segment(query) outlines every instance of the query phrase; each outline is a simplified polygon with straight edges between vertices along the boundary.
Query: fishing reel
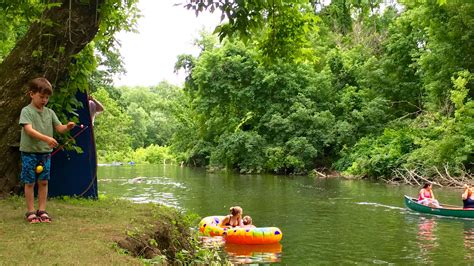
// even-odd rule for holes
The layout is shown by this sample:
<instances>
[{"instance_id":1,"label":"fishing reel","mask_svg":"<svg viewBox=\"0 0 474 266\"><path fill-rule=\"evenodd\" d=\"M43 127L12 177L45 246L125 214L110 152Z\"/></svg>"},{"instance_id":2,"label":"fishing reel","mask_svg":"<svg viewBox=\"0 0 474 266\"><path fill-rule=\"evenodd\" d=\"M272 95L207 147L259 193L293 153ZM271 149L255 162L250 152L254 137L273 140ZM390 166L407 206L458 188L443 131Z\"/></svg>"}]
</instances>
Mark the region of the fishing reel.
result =
<instances>
[{"instance_id":1,"label":"fishing reel","mask_svg":"<svg viewBox=\"0 0 474 266\"><path fill-rule=\"evenodd\" d=\"M35 173L38 174L42 173L44 169L44 165L42 164L45 164L41 161L36 165L35 169Z\"/></svg>"}]
</instances>

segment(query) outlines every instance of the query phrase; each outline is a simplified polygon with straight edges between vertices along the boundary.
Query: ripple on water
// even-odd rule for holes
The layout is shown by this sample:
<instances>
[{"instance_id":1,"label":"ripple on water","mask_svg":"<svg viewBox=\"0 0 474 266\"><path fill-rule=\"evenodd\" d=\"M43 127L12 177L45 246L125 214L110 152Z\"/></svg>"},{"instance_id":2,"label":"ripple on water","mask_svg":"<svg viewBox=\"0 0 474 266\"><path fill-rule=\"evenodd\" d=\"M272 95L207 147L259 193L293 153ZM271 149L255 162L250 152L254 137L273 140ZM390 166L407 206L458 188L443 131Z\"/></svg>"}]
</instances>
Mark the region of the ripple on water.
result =
<instances>
[{"instance_id":1,"label":"ripple on water","mask_svg":"<svg viewBox=\"0 0 474 266\"><path fill-rule=\"evenodd\" d=\"M175 197L173 193L165 192L154 192L150 193L142 193L132 197L122 197L128 200L130 200L136 203L156 203L171 207L177 208L178 209L182 209L179 205L178 199Z\"/></svg>"},{"instance_id":2,"label":"ripple on water","mask_svg":"<svg viewBox=\"0 0 474 266\"><path fill-rule=\"evenodd\" d=\"M123 178L107 179L107 182L120 182L120 184L128 192L121 196L123 198L138 203L157 203L176 208L181 209L180 205L178 200L173 192L173 190L187 188L184 184L177 182L171 178L158 176L144 177L139 176L134 178Z\"/></svg>"},{"instance_id":3,"label":"ripple on water","mask_svg":"<svg viewBox=\"0 0 474 266\"><path fill-rule=\"evenodd\" d=\"M395 206L386 205L378 203L370 202L358 202L355 204L362 205L372 205L372 206L385 208L399 210L406 210L406 209L401 207Z\"/></svg>"},{"instance_id":4,"label":"ripple on water","mask_svg":"<svg viewBox=\"0 0 474 266\"><path fill-rule=\"evenodd\" d=\"M128 179L120 179L120 181L126 180L125 181L122 185L136 184L153 185L160 185L171 186L177 188L187 188L181 183L177 182L170 178L164 177L134 177L136 178Z\"/></svg>"},{"instance_id":5,"label":"ripple on water","mask_svg":"<svg viewBox=\"0 0 474 266\"><path fill-rule=\"evenodd\" d=\"M103 168L101 176L114 179L101 181L101 192L107 194L128 197L137 202L156 202L171 206L180 205L184 208L205 216L226 211L231 204L240 204L248 214L252 215L257 225L276 225L283 231L281 265L308 265L383 264L406 265L431 264L450 265L469 265L474 260L474 222L458 219L426 216L403 208L403 194L418 194L418 188L401 186L396 187L368 182L333 179L315 181L311 178L261 175L257 176L242 176L230 174L205 174L202 170L175 168L170 167L168 172L152 166L137 166L135 171L125 178L119 176L129 174L125 171L116 174ZM262 256L258 255L231 255L233 263L270 263L272 256ZM459 191L444 191L441 195L452 202L459 201ZM149 173L152 177L133 179ZM223 246L222 253L226 252Z\"/></svg>"}]
</instances>

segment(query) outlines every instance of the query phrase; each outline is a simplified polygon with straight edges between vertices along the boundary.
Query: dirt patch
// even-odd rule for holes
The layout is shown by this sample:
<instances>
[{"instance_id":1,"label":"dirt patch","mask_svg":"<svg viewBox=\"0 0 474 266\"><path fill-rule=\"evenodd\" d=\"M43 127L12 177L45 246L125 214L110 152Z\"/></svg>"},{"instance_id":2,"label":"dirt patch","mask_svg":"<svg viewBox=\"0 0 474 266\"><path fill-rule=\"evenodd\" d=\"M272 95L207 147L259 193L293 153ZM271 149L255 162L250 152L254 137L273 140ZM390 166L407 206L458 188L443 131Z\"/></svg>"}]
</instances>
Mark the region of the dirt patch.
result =
<instances>
[{"instance_id":1,"label":"dirt patch","mask_svg":"<svg viewBox=\"0 0 474 266\"><path fill-rule=\"evenodd\" d=\"M159 255L164 255L169 262L175 262L176 254L181 251L186 250L189 254L193 254L194 250L192 234L189 223L185 221L182 215L168 209L165 211L161 211L153 216L154 218L152 222L144 228L140 229L134 228L133 232L128 230L126 238L117 241L118 246L126 250L132 255L136 257L141 257L147 259L151 259Z\"/></svg>"}]
</instances>

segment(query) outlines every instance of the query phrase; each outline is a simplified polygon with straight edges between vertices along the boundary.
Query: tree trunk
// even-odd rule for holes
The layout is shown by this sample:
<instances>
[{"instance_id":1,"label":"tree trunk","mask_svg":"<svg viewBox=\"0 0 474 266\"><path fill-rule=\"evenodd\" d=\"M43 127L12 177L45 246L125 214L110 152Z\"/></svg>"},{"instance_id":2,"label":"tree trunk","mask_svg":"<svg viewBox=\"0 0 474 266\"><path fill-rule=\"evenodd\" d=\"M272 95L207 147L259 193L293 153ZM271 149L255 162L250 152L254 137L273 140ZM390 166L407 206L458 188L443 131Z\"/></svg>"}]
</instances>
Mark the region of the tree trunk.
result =
<instances>
[{"instance_id":1,"label":"tree trunk","mask_svg":"<svg viewBox=\"0 0 474 266\"><path fill-rule=\"evenodd\" d=\"M99 15L97 9L102 4L103 0L90 1L92 4L84 4L77 0L53 0L49 1L62 3L60 7L55 7L44 12L40 23L33 23L24 37L19 41L11 52L0 65L0 113L2 117L0 121L0 197L13 193L17 193L22 189L19 178L21 169L20 155L19 151L20 127L18 123L21 110L31 100L26 95L25 85L28 80L41 76L51 81L54 91L61 90L55 86L61 78L66 76L72 56L79 52L93 39L97 32L99 23L98 19Z\"/></svg>"}]
</instances>

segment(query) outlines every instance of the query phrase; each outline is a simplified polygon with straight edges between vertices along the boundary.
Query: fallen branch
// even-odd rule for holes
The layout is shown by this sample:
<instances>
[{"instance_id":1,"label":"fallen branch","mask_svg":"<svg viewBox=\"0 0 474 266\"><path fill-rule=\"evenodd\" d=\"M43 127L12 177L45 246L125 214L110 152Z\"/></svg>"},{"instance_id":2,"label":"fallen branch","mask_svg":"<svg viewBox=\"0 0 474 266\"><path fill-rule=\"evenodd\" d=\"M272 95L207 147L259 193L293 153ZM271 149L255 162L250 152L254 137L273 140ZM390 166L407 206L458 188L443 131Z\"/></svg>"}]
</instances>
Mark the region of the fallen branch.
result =
<instances>
[{"instance_id":1,"label":"fallen branch","mask_svg":"<svg viewBox=\"0 0 474 266\"><path fill-rule=\"evenodd\" d=\"M417 174L415 170L410 171L417 177L424 181L440 187L443 187L443 185L433 180L429 180L426 178L418 174ZM409 170L405 168L407 171Z\"/></svg>"},{"instance_id":2,"label":"fallen branch","mask_svg":"<svg viewBox=\"0 0 474 266\"><path fill-rule=\"evenodd\" d=\"M440 187L444 187L444 186L460 188L465 184L474 185L474 175L469 173L465 170L461 170L461 175L457 177L452 176L449 170L449 166L445 165L442 173L436 166L432 168L437 172L432 176L428 177L424 177L419 169L423 169L422 165L413 169L409 169L405 167L401 169L394 169L392 172L392 177L388 179L384 179L385 183L395 184L395 183L421 186L423 182L427 182Z\"/></svg>"},{"instance_id":3,"label":"fallen branch","mask_svg":"<svg viewBox=\"0 0 474 266\"><path fill-rule=\"evenodd\" d=\"M315 169L312 170L317 174L317 175L322 177L327 178L327 175L318 171Z\"/></svg>"}]
</instances>

